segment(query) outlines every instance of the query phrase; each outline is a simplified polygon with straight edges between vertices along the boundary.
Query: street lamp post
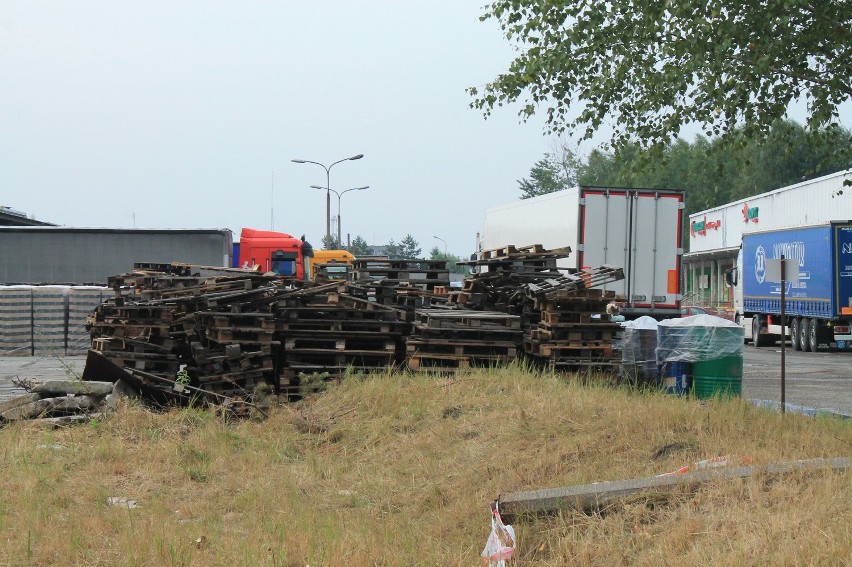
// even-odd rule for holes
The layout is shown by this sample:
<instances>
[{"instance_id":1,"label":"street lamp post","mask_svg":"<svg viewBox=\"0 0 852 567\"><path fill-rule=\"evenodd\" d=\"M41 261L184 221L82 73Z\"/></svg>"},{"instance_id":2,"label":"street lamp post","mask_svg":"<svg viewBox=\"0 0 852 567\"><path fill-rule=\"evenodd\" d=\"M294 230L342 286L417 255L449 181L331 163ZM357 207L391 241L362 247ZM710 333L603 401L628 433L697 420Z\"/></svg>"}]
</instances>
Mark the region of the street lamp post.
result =
<instances>
[{"instance_id":1,"label":"street lamp post","mask_svg":"<svg viewBox=\"0 0 852 567\"><path fill-rule=\"evenodd\" d=\"M433 236L433 238L440 240L444 245L445 253L445 259L449 258L448 257L447 244L445 240L440 237L436 236Z\"/></svg>"},{"instance_id":2,"label":"street lamp post","mask_svg":"<svg viewBox=\"0 0 852 567\"><path fill-rule=\"evenodd\" d=\"M350 191L361 190L365 190L369 188L369 186L356 187L345 190L341 192L325 187L312 185L311 188L330 191L336 195L338 199L337 218L338 246L342 248L341 223L341 199L344 194Z\"/></svg>"},{"instance_id":3,"label":"street lamp post","mask_svg":"<svg viewBox=\"0 0 852 567\"><path fill-rule=\"evenodd\" d=\"M326 209L326 239L330 244L331 234L331 221L330 198L330 169L335 165L344 161L363 159L364 154L358 154L353 156L339 160L327 166L321 163L309 160L295 159L291 159L292 162L301 164L308 163L319 165L325 169L327 174L327 179L326 188L327 192Z\"/></svg>"}]
</instances>

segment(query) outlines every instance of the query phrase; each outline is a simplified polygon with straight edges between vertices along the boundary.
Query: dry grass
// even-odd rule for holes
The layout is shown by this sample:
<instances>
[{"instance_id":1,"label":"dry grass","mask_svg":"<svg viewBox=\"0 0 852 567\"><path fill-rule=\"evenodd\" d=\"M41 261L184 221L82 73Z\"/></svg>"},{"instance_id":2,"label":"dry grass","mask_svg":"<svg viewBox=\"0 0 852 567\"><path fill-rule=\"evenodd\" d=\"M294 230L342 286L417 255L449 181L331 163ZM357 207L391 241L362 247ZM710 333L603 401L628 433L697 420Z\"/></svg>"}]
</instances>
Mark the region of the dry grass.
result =
<instances>
[{"instance_id":1,"label":"dry grass","mask_svg":"<svg viewBox=\"0 0 852 567\"><path fill-rule=\"evenodd\" d=\"M393 375L351 379L308 402L275 410L267 422L227 422L209 413L191 409L158 414L126 406L102 422L59 431L43 431L24 425L0 430L2 465L0 508L0 565L208 566L213 565L476 565L488 532L488 502L501 492L650 476L717 455L749 456L757 464L806 458L848 456L852 453L852 423L778 414L753 408L741 401L699 403L661 395L572 382L516 369L474 372L456 377ZM716 483L667 495L637 497L593 515L578 513L518 524L518 565L667 565L845 564L852 554L852 475L820 471L777 479L765 477ZM126 509L106 504L110 495L138 500L140 508ZM681 448L654 459L655 450L674 442Z\"/></svg>"}]
</instances>

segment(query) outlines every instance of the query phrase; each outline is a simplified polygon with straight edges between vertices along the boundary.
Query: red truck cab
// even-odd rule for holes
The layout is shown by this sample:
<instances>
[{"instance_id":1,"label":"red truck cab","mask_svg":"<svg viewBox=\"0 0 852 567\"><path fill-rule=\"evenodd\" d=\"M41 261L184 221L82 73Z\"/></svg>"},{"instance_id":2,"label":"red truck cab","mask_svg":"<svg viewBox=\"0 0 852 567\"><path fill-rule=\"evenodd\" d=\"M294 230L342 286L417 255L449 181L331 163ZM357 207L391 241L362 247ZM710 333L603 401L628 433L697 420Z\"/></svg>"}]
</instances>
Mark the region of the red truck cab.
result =
<instances>
[{"instance_id":1,"label":"red truck cab","mask_svg":"<svg viewBox=\"0 0 852 567\"><path fill-rule=\"evenodd\" d=\"M271 231L242 228L240 236L239 259L238 267L250 269L258 265L263 272L272 272L282 276L293 277L300 280L308 280L311 276L311 259L313 255L313 247L302 238L296 238L289 234Z\"/></svg>"}]
</instances>

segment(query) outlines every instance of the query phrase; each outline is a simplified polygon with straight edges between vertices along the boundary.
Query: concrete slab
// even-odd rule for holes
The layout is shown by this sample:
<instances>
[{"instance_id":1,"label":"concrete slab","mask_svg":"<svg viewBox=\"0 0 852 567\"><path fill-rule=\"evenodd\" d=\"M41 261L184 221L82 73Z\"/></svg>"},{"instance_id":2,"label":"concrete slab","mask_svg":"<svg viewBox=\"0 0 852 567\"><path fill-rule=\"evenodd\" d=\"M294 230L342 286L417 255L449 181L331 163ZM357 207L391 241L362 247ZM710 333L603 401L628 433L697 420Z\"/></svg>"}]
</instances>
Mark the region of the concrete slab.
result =
<instances>
[{"instance_id":1,"label":"concrete slab","mask_svg":"<svg viewBox=\"0 0 852 567\"><path fill-rule=\"evenodd\" d=\"M0 357L0 400L6 399L25 394L25 390L14 385L13 380L30 380L38 382L73 379L82 376L86 358L85 356L71 356L67 357Z\"/></svg>"}]
</instances>

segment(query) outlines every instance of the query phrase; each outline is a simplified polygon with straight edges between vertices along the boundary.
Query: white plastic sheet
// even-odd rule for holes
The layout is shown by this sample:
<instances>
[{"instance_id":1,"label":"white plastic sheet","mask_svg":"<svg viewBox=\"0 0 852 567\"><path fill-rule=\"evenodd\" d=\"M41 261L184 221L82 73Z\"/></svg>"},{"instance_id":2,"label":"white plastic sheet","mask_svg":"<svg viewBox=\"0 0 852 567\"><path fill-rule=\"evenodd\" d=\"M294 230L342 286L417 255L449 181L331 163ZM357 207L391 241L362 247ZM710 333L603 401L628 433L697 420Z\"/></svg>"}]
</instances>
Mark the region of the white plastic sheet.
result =
<instances>
[{"instance_id":1,"label":"white plastic sheet","mask_svg":"<svg viewBox=\"0 0 852 567\"><path fill-rule=\"evenodd\" d=\"M702 314L683 318L668 319L659 322L658 329L657 359L659 363L680 361L689 363L714 360L729 356L742 356L744 331L741 326L732 321L711 315Z\"/></svg>"}]
</instances>

